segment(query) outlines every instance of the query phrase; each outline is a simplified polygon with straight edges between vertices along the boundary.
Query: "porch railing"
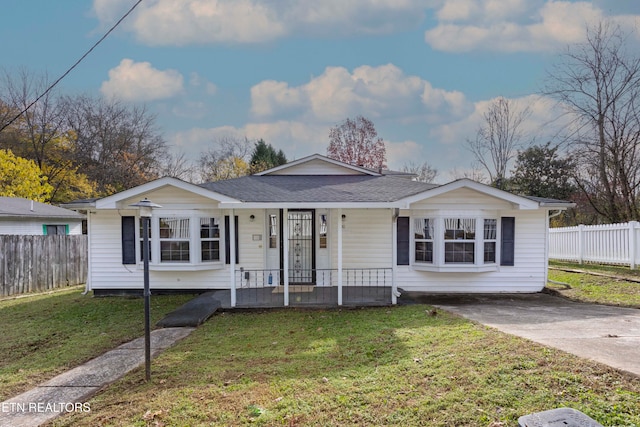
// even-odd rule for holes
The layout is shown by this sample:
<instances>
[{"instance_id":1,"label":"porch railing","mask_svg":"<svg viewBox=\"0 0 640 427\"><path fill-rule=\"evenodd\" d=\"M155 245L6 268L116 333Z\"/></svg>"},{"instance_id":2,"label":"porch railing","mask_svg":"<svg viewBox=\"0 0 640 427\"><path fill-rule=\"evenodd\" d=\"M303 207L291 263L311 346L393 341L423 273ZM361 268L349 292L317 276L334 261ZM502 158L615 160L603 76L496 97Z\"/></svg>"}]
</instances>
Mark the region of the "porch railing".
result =
<instances>
[{"instance_id":1,"label":"porch railing","mask_svg":"<svg viewBox=\"0 0 640 427\"><path fill-rule=\"evenodd\" d=\"M296 277L291 269L289 275L288 298L284 298L286 291L284 284L283 270L273 269L239 269L235 271L236 307L283 307L287 299L290 306L337 306L341 300L343 305L387 305L392 303L392 268L346 268L342 271L341 299L339 296L340 286L339 273L337 269L316 269L311 271L307 277L312 277L313 281L306 283L294 282L292 278Z\"/></svg>"}]
</instances>

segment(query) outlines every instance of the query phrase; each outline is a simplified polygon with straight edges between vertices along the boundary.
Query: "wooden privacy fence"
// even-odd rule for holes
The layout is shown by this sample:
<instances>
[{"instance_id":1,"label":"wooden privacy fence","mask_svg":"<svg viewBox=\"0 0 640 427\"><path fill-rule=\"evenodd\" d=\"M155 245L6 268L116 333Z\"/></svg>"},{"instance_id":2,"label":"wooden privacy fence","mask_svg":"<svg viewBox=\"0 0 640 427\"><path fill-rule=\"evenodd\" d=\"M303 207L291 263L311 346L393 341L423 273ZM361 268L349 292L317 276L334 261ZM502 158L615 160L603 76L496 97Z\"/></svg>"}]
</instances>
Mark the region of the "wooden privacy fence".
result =
<instances>
[{"instance_id":1,"label":"wooden privacy fence","mask_svg":"<svg viewBox=\"0 0 640 427\"><path fill-rule=\"evenodd\" d=\"M634 270L640 263L640 223L636 221L626 223L588 226L582 225L571 227L553 228L549 230L549 258L554 259L581 263L588 262L608 264L628 265Z\"/></svg>"},{"instance_id":2,"label":"wooden privacy fence","mask_svg":"<svg viewBox=\"0 0 640 427\"><path fill-rule=\"evenodd\" d=\"M86 235L51 235L47 236L31 235L0 235L0 296L6 296L46 290L85 283L87 278L88 242Z\"/></svg>"}]
</instances>

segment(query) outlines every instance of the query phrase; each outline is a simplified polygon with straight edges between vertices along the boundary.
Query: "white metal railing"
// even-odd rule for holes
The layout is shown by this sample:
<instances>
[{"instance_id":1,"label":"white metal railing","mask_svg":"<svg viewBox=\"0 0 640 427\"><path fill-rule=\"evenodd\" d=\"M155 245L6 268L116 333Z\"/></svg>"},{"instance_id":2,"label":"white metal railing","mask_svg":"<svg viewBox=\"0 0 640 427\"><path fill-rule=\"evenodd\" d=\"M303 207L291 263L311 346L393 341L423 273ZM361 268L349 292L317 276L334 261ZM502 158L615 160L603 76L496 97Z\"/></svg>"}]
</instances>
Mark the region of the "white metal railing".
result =
<instances>
[{"instance_id":1,"label":"white metal railing","mask_svg":"<svg viewBox=\"0 0 640 427\"><path fill-rule=\"evenodd\" d=\"M573 227L551 228L549 232L549 258L552 259L582 263L587 262L609 264L628 265L633 269L640 264L640 223L636 221L626 223L588 226L582 225Z\"/></svg>"}]
</instances>

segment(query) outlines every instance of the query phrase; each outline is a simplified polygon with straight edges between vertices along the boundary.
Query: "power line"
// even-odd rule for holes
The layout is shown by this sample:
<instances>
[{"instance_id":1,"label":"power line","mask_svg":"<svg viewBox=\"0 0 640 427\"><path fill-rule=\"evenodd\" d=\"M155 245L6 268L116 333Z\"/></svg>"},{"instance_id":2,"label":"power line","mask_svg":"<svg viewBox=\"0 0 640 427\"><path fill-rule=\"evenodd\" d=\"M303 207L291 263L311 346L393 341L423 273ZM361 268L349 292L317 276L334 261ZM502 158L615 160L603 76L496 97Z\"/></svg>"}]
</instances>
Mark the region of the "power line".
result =
<instances>
[{"instance_id":1,"label":"power line","mask_svg":"<svg viewBox=\"0 0 640 427\"><path fill-rule=\"evenodd\" d=\"M139 0L103 35L89 50L88 50L68 69L52 84L40 95L12 119L0 128L0 133L9 126L25 113L42 98L49 92L78 65L118 26L143 0Z\"/></svg>"}]
</instances>

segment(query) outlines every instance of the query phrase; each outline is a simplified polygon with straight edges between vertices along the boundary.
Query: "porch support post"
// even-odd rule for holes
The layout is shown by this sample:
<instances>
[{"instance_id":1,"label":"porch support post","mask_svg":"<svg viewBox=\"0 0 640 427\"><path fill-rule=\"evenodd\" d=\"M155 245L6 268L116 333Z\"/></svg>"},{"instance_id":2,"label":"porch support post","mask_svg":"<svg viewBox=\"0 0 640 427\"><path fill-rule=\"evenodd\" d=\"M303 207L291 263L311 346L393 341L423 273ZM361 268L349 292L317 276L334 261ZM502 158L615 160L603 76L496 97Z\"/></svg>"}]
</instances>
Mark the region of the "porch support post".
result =
<instances>
[{"instance_id":1,"label":"porch support post","mask_svg":"<svg viewBox=\"0 0 640 427\"><path fill-rule=\"evenodd\" d=\"M338 305L341 306L343 305L343 230L343 225L342 210L340 207L337 211L338 222L336 221L338 225L337 235L338 237L338 252L337 256L338 268Z\"/></svg>"},{"instance_id":2,"label":"porch support post","mask_svg":"<svg viewBox=\"0 0 640 427\"><path fill-rule=\"evenodd\" d=\"M289 240L288 208L283 208L283 245L283 270L284 296L284 306L289 306Z\"/></svg>"},{"instance_id":3,"label":"porch support post","mask_svg":"<svg viewBox=\"0 0 640 427\"><path fill-rule=\"evenodd\" d=\"M397 304L397 285L396 280L397 258L397 218L396 209L391 208L392 222L391 221L392 228L392 287L391 294L392 304L395 305Z\"/></svg>"},{"instance_id":4,"label":"porch support post","mask_svg":"<svg viewBox=\"0 0 640 427\"><path fill-rule=\"evenodd\" d=\"M236 226L235 221L234 211L235 210L231 209L229 215L229 229L227 232L229 236L230 250L230 263L231 291L230 301L231 303L231 307L236 307L236 279L235 275L236 253L235 230Z\"/></svg>"}]
</instances>

